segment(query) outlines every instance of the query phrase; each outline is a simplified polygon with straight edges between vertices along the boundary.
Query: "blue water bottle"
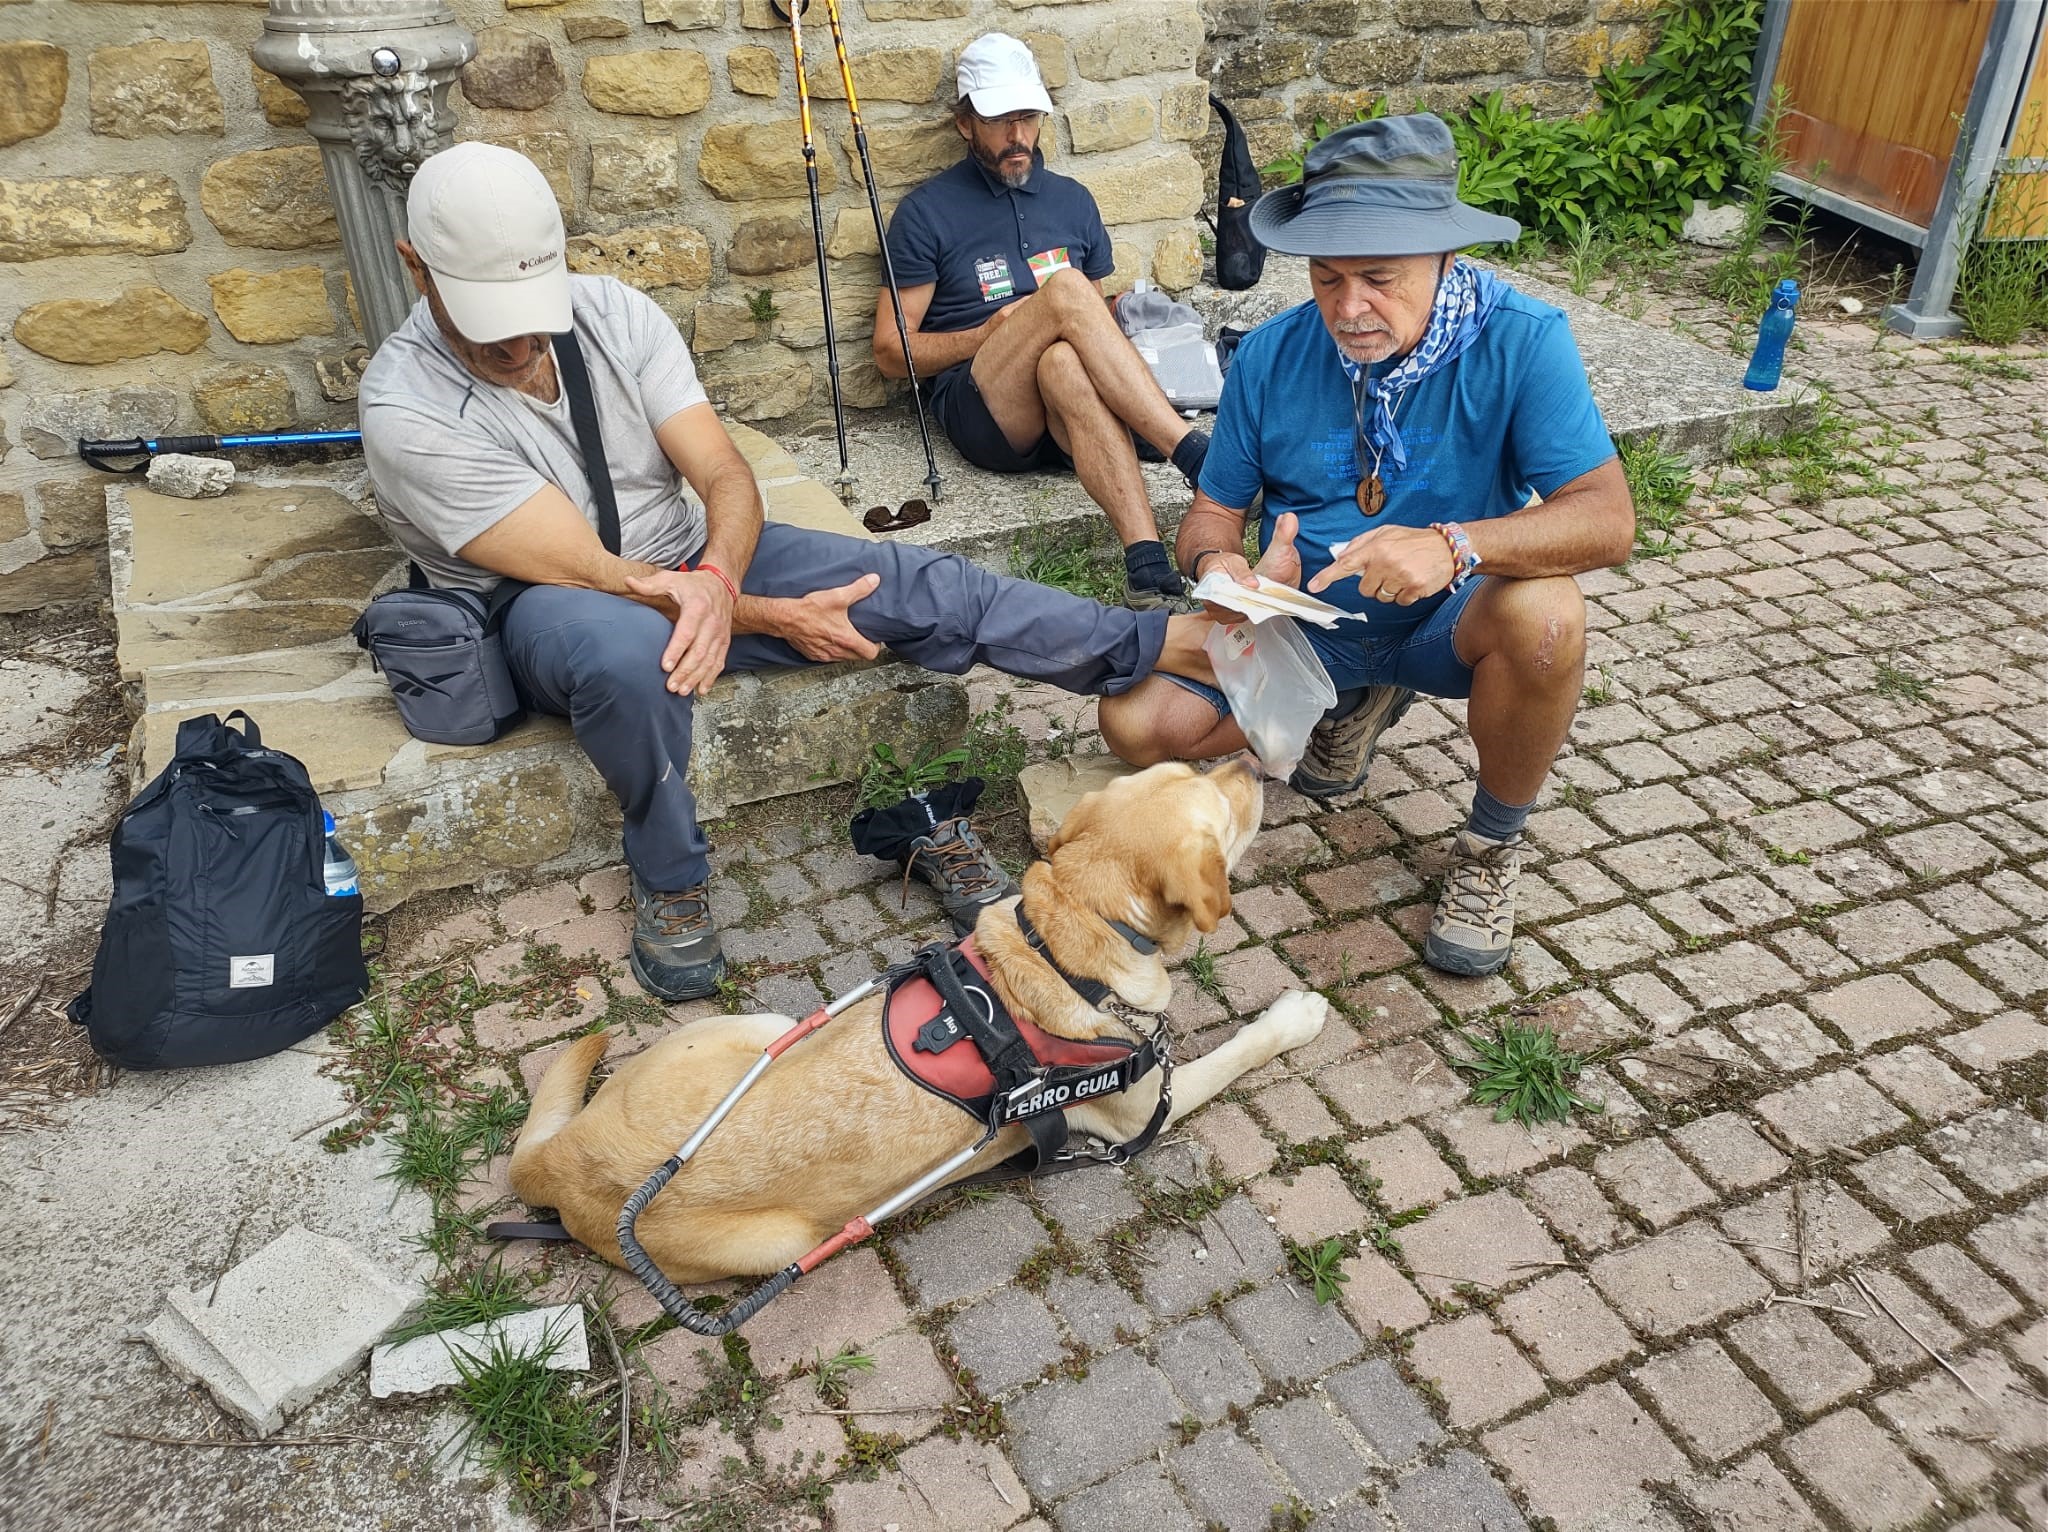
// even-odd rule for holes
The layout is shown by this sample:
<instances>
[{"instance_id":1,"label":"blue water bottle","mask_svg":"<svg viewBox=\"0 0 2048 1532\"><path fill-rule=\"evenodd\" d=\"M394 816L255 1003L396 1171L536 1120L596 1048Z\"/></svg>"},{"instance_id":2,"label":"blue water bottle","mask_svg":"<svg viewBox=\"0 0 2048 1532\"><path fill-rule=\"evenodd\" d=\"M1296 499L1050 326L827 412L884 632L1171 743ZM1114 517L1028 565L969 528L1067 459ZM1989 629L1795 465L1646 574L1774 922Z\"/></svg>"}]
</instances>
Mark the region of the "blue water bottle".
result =
<instances>
[{"instance_id":1,"label":"blue water bottle","mask_svg":"<svg viewBox=\"0 0 2048 1532\"><path fill-rule=\"evenodd\" d=\"M324 877L327 894L332 897L344 897L359 894L359 876L356 864L336 838L336 824L331 812L323 810L323 830L325 837Z\"/></svg>"},{"instance_id":2,"label":"blue water bottle","mask_svg":"<svg viewBox=\"0 0 2048 1532\"><path fill-rule=\"evenodd\" d=\"M1761 322L1758 341L1742 385L1751 391L1772 391L1779 385L1785 352L1793 329L1799 289L1796 279L1785 278L1777 284Z\"/></svg>"}]
</instances>

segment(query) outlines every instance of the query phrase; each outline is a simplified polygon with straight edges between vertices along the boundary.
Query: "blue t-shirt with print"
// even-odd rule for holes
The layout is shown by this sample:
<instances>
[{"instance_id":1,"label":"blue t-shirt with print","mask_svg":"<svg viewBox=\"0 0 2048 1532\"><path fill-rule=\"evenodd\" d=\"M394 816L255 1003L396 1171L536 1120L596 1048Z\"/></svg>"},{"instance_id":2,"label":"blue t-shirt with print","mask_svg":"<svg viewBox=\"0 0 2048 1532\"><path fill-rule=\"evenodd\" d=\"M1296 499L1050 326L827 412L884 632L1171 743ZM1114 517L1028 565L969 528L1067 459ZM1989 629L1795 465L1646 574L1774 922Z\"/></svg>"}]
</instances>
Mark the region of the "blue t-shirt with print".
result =
<instances>
[{"instance_id":1,"label":"blue t-shirt with print","mask_svg":"<svg viewBox=\"0 0 2048 1532\"><path fill-rule=\"evenodd\" d=\"M1365 517L1354 498L1360 477L1352 391L1334 343L1313 300L1284 312L1247 335L1235 352L1200 481L1202 491L1225 508L1248 509L1264 491L1260 543L1268 541L1278 515L1295 513L1304 582L1331 562L1330 549L1375 526L1477 521L1511 513L1616 456L1564 314L1512 290L1497 305L1480 334L1456 361L1406 390L1395 418L1409 459L1405 470L1381 460L1388 502L1378 515ZM1373 633L1413 626L1434 612L1442 594L1403 608L1377 602L1347 578L1320 593L1333 604L1368 613Z\"/></svg>"},{"instance_id":2,"label":"blue t-shirt with print","mask_svg":"<svg viewBox=\"0 0 2048 1532\"><path fill-rule=\"evenodd\" d=\"M1077 181L1045 169L1040 155L1034 154L1034 171L1023 188L1008 188L970 155L907 193L892 215L886 236L897 282L906 289L934 283L934 294L921 326L927 332L953 332L976 327L998 310L1031 293L1056 270L1068 265L1096 281L1113 271L1112 246L1093 196Z\"/></svg>"}]
</instances>

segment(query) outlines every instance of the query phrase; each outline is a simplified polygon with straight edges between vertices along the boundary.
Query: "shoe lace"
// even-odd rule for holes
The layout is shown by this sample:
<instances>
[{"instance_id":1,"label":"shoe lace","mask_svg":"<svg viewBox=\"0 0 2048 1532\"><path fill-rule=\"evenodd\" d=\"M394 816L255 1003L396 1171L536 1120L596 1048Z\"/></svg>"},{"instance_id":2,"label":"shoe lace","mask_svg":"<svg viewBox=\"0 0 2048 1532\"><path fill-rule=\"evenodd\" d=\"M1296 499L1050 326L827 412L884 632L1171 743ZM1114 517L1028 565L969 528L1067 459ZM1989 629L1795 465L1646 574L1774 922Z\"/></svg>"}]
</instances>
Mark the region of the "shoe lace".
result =
<instances>
[{"instance_id":1,"label":"shoe lace","mask_svg":"<svg viewBox=\"0 0 2048 1532\"><path fill-rule=\"evenodd\" d=\"M1504 842L1465 843L1447 878L1446 901L1457 913L1496 933L1505 929L1512 920L1513 885L1518 875L1520 836Z\"/></svg>"},{"instance_id":2,"label":"shoe lace","mask_svg":"<svg viewBox=\"0 0 2048 1532\"><path fill-rule=\"evenodd\" d=\"M970 824L963 816L941 822L929 836L917 837L905 869L906 883L912 867L919 857L929 853L938 877L952 890L969 898L979 899L1002 888L1003 878Z\"/></svg>"},{"instance_id":3,"label":"shoe lace","mask_svg":"<svg viewBox=\"0 0 2048 1532\"><path fill-rule=\"evenodd\" d=\"M662 936L690 935L707 927L711 921L707 884L700 884L689 888L672 892L649 894L650 913Z\"/></svg>"}]
</instances>

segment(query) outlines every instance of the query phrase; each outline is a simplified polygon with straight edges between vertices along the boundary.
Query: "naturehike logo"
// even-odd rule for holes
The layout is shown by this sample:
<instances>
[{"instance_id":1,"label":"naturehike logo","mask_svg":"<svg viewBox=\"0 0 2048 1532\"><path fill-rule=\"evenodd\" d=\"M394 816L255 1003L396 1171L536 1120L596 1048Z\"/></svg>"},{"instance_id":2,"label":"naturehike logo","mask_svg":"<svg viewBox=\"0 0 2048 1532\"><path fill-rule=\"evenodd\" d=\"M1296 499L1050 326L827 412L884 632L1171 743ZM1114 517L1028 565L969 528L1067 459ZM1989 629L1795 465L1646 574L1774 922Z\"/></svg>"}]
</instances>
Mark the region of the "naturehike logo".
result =
<instances>
[{"instance_id":1,"label":"naturehike logo","mask_svg":"<svg viewBox=\"0 0 2048 1532\"><path fill-rule=\"evenodd\" d=\"M559 258L559 252L551 251L539 256L522 260L517 263L517 269L522 272L548 265Z\"/></svg>"},{"instance_id":2,"label":"naturehike logo","mask_svg":"<svg viewBox=\"0 0 2048 1532\"><path fill-rule=\"evenodd\" d=\"M255 956L230 956L228 960L228 988L269 987L274 981L274 954Z\"/></svg>"}]
</instances>

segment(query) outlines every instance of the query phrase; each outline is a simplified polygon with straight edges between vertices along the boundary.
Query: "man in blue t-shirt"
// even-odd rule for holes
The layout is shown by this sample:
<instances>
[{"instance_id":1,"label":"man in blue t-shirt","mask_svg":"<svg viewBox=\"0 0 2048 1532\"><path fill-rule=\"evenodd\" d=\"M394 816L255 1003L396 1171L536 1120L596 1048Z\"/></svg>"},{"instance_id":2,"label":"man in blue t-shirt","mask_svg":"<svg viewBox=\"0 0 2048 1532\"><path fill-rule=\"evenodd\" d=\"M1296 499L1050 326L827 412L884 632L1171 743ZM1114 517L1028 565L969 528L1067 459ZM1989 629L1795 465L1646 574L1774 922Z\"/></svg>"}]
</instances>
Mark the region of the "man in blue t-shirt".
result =
<instances>
[{"instance_id":1,"label":"man in blue t-shirt","mask_svg":"<svg viewBox=\"0 0 2048 1532\"><path fill-rule=\"evenodd\" d=\"M1219 570L1250 586L1258 574L1305 589L1366 619L1302 629L1329 671L1340 700L1316 727L1291 785L1319 799L1347 793L1363 783L1377 738L1420 692L1469 700L1467 719L1479 766L1472 809L1426 940L1426 960L1452 974L1493 974L1509 959L1522 829L1581 699L1586 609L1572 575L1624 562L1634 543L1633 503L1563 314L1456 258L1459 247L1516 238L1519 225L1458 202L1456 147L1440 119L1418 114L1359 123L1326 137L1307 154L1303 182L1262 196L1250 221L1268 249L1309 257L1313 299L1258 327L1237 349L1193 507L1181 524L1177 553L1191 580ZM1128 761L1206 758L1245 748L1245 737L1215 689L1158 677L1101 706L1104 738ZM1263 496L1257 571L1242 554L1246 514Z\"/></svg>"},{"instance_id":2,"label":"man in blue t-shirt","mask_svg":"<svg viewBox=\"0 0 2048 1532\"><path fill-rule=\"evenodd\" d=\"M967 461L996 473L1072 467L1124 543L1129 606L1157 608L1183 589L1161 543L1133 441L1140 438L1194 482L1208 438L1178 415L1102 300L1101 283L1113 270L1111 243L1092 195L1080 183L1045 169L1036 144L1050 102L1029 47L1014 37L990 32L960 54L955 125L970 151L957 164L911 190L892 215L887 238L915 368L936 418ZM887 285L879 293L873 343L876 365L887 377L909 376Z\"/></svg>"}]
</instances>

